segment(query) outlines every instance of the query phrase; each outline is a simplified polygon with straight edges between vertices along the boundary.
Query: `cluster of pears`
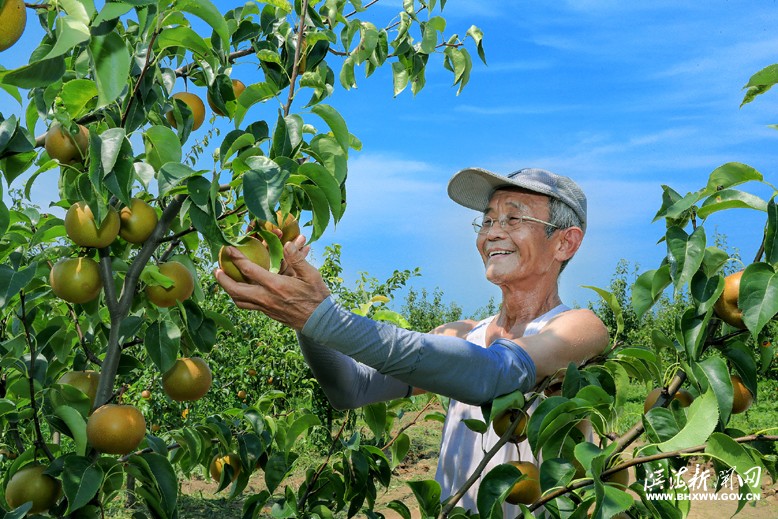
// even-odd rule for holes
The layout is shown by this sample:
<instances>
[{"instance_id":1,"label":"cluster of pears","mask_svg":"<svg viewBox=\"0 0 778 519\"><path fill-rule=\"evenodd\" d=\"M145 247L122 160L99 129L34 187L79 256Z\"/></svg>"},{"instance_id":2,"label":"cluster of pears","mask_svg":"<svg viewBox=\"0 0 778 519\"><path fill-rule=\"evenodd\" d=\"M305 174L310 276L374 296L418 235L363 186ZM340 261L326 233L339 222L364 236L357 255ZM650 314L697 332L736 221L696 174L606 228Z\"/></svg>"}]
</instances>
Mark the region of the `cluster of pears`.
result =
<instances>
[{"instance_id":1,"label":"cluster of pears","mask_svg":"<svg viewBox=\"0 0 778 519\"><path fill-rule=\"evenodd\" d=\"M158 217L154 208L140 198L133 198L130 204L118 210L109 206L107 214L99 224L89 206L85 201L76 202L68 209L64 221L67 236L77 245L82 247L101 248L108 247L119 237L132 244L142 244L150 237L157 225ZM98 263L90 257L61 258L52 268L49 278L50 284L55 295L69 302L83 304L93 300L98 296L103 286L99 271ZM159 265L160 272L173 280L172 286L150 285L146 287L146 296L159 307L169 307L190 297L194 289L194 279L189 269L179 262L170 261Z\"/></svg>"},{"instance_id":2,"label":"cluster of pears","mask_svg":"<svg viewBox=\"0 0 778 519\"><path fill-rule=\"evenodd\" d=\"M201 98L196 94L188 92L177 92L171 96L171 99L178 100L184 103L192 113L193 121L192 129L195 130L199 129L205 120L205 106ZM243 92L246 88L244 83L237 79L233 79L232 84L234 96L236 100ZM227 115L216 106L209 92L207 98L208 103L212 111L219 116ZM173 111L166 112L166 118L170 125L177 129L177 123Z\"/></svg>"}]
</instances>

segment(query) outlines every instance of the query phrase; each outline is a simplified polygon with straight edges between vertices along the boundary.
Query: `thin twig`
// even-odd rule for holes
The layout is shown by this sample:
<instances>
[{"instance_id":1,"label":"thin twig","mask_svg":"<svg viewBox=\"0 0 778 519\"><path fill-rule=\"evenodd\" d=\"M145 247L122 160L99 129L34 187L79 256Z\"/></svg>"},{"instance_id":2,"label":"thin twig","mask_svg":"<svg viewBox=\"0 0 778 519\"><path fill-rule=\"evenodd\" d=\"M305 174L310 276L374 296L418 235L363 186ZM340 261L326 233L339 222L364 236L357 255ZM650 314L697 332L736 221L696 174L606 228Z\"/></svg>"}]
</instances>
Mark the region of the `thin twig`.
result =
<instances>
[{"instance_id":1,"label":"thin twig","mask_svg":"<svg viewBox=\"0 0 778 519\"><path fill-rule=\"evenodd\" d=\"M79 342L88 360L97 366L101 366L102 362L88 346L77 316L74 307L68 303L67 306L75 327L76 333L79 338Z\"/></svg>"},{"instance_id":2,"label":"thin twig","mask_svg":"<svg viewBox=\"0 0 778 519\"><path fill-rule=\"evenodd\" d=\"M296 80L298 75L298 71L305 32L305 23L308 7L308 0L303 0L301 11L301 15L298 28L297 41L293 64L293 68L290 80L289 92L287 102L284 108L284 117L288 116L289 114L294 97Z\"/></svg>"},{"instance_id":3,"label":"thin twig","mask_svg":"<svg viewBox=\"0 0 778 519\"><path fill-rule=\"evenodd\" d=\"M431 398L430 400L409 423L401 427L397 432L381 449L383 451L387 450L399 437L403 433L417 423L423 413L427 411L431 406L435 400Z\"/></svg>"},{"instance_id":4,"label":"thin twig","mask_svg":"<svg viewBox=\"0 0 778 519\"><path fill-rule=\"evenodd\" d=\"M312 488L328 465L331 458L336 449L337 443L344 431L349 417L350 410L347 411L341 426L333 439L326 458L322 464L320 465L308 484L307 484L305 493L301 497L297 504L297 510L302 510L305 503L312 490Z\"/></svg>"},{"instance_id":5,"label":"thin twig","mask_svg":"<svg viewBox=\"0 0 778 519\"><path fill-rule=\"evenodd\" d=\"M139 75L136 83L130 96L125 110L122 116L120 126L124 127L132 105L135 98L138 93L141 84L147 71L149 70L151 63L151 59L153 46L157 37L161 31L161 27L157 27L152 34L149 44L147 48L147 53L144 65Z\"/></svg>"},{"instance_id":6,"label":"thin twig","mask_svg":"<svg viewBox=\"0 0 778 519\"><path fill-rule=\"evenodd\" d=\"M37 358L37 349L34 342L28 321L28 317L26 311L25 296L24 289L20 293L21 319L24 329L25 339L30 352L30 363L28 380L30 393L30 404L36 436L35 444L42 450L51 462L55 459L43 437L38 410L35 387L35 366Z\"/></svg>"}]
</instances>

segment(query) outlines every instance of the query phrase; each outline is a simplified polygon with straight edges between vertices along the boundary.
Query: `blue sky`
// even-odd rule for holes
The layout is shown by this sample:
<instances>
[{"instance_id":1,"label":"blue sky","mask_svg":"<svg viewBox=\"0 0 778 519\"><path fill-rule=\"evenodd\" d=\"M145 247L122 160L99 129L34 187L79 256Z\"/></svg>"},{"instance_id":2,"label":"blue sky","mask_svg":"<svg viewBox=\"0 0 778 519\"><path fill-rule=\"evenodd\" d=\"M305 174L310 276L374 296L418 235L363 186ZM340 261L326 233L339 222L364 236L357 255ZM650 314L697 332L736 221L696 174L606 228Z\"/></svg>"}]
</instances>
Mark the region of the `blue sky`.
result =
<instances>
[{"instance_id":1,"label":"blue sky","mask_svg":"<svg viewBox=\"0 0 778 519\"><path fill-rule=\"evenodd\" d=\"M657 240L663 235L664 222L650 223L661 202L661 183L683 193L703 187L711 170L729 161L746 162L775 182L776 131L766 126L778 122L775 92L739 109L743 87L753 73L778 61L778 7L772 2L461 1L449 0L443 13L449 23L446 33L464 34L473 23L483 30L488 67L475 60L470 82L458 97L439 56L431 58L425 89L414 98L408 91L393 99L389 69L367 78L357 69L358 89L339 93L328 101L344 115L352 133L362 140L363 150L351 154L348 189L349 206L342 221L314 246L314 260L320 259L325 244L342 243L346 280L352 282L364 271L383 280L396 269L421 267L423 276L412 281L415 287L442 288L447 298L472 312L500 293L485 281L470 222L476 215L447 199L446 181L460 168L477 166L505 173L524 167L542 167L577 179L589 197L589 227L584 244L560 280L560 291L566 303L584 305L597 296L580 285L607 286L617 263L622 257L646 270L657 267L666 250ZM750 260L758 247L763 223L762 214L741 210L712 215L710 223ZM387 21L403 2L383 1L370 8L378 19ZM234 77L256 82L253 65L235 67ZM7 114L20 110L14 101L0 92L0 110ZM41 176L36 193L45 200L45 187L56 189L54 179ZM0 62L9 68L18 57L2 53ZM33 46L39 39L26 34L22 42ZM216 2L223 11L234 3ZM769 197L771 192L758 188L757 193Z\"/></svg>"}]
</instances>

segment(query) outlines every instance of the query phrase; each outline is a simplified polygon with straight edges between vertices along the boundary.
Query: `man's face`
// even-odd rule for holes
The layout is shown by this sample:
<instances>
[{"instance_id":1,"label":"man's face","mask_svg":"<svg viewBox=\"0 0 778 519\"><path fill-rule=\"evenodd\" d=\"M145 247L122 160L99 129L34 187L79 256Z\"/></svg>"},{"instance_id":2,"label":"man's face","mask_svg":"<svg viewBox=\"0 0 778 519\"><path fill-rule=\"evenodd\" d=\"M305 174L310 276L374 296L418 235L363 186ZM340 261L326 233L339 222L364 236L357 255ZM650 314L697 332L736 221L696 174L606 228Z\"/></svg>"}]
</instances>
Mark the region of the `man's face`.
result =
<instances>
[{"instance_id":1,"label":"man's face","mask_svg":"<svg viewBox=\"0 0 778 519\"><path fill-rule=\"evenodd\" d=\"M513 230L503 229L498 221L525 216L533 217L545 221L549 221L549 198L544 195L530 192L514 190L497 190L491 198L484 215L497 221L490 230L483 234L478 234L476 244L485 266L486 276L489 281L498 285L503 285L531 280L539 281L542 276L558 276L560 265L554 254L558 245L554 235L550 239L546 235L546 226L541 223L526 220Z\"/></svg>"}]
</instances>

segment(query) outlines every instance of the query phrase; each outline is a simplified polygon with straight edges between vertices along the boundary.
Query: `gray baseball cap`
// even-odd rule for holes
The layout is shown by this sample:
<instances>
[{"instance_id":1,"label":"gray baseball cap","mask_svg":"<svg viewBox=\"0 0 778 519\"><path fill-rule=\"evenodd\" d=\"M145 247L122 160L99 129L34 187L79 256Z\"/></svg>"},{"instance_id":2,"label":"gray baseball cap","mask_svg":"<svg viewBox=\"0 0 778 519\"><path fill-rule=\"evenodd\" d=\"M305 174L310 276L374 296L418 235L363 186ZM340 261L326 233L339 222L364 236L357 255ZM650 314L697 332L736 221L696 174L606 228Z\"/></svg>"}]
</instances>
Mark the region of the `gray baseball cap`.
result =
<instances>
[{"instance_id":1,"label":"gray baseball cap","mask_svg":"<svg viewBox=\"0 0 778 519\"><path fill-rule=\"evenodd\" d=\"M568 177L562 176L546 170L535 168L525 168L506 175L502 175L479 168L466 168L456 173L450 180L448 186L448 194L452 200L466 207L482 212L486 210L490 199L495 190L505 187L518 187L558 199L570 207L581 220L582 224L582 230L586 231L587 213L587 204L585 195L577 183Z\"/></svg>"}]
</instances>

